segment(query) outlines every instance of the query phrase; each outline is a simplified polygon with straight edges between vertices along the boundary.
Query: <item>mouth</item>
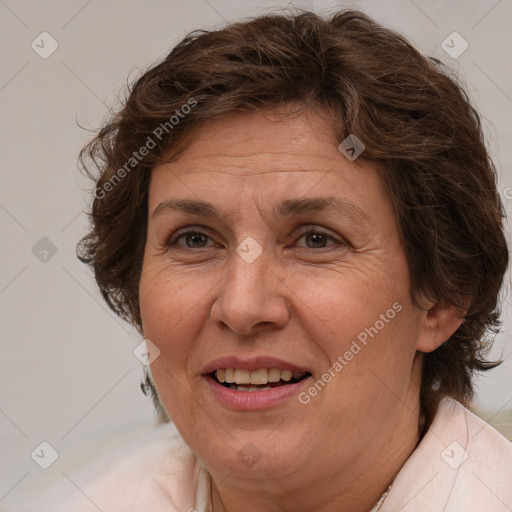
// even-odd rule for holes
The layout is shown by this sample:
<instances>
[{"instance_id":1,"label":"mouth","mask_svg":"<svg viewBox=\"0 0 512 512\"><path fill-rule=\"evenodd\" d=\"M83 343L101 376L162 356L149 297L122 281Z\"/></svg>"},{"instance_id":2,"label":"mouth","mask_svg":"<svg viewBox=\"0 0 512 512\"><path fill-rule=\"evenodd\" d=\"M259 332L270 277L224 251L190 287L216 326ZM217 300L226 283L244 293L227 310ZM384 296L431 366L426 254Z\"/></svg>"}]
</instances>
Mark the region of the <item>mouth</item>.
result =
<instances>
[{"instance_id":1,"label":"mouth","mask_svg":"<svg viewBox=\"0 0 512 512\"><path fill-rule=\"evenodd\" d=\"M224 387L235 391L244 392L263 391L296 384L312 375L308 372L293 372L289 370L277 368L263 368L253 371L237 368L219 368L208 374L208 377Z\"/></svg>"}]
</instances>

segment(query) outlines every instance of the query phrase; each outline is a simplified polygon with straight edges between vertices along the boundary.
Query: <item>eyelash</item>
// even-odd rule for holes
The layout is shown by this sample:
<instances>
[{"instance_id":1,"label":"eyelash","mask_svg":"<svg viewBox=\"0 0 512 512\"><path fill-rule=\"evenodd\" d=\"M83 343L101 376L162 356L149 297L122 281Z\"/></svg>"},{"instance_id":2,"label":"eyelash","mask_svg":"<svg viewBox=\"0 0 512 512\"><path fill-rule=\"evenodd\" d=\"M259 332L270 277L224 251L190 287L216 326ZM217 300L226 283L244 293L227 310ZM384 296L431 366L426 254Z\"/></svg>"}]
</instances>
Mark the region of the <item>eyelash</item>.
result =
<instances>
[{"instance_id":1,"label":"eyelash","mask_svg":"<svg viewBox=\"0 0 512 512\"><path fill-rule=\"evenodd\" d=\"M306 235L313 234L323 235L328 239L339 245L348 245L343 239L338 239L326 231L321 230L310 225L299 228L298 239ZM211 240L211 237L206 233L198 229L184 228L173 233L166 244L168 249L176 245L176 242L188 234L200 234L205 236ZM179 246L186 250L194 250L194 248ZM328 246L319 248L317 249L327 249L332 246ZM314 248L302 247L300 248L318 250ZM197 249L207 249L210 247L203 247Z\"/></svg>"}]
</instances>

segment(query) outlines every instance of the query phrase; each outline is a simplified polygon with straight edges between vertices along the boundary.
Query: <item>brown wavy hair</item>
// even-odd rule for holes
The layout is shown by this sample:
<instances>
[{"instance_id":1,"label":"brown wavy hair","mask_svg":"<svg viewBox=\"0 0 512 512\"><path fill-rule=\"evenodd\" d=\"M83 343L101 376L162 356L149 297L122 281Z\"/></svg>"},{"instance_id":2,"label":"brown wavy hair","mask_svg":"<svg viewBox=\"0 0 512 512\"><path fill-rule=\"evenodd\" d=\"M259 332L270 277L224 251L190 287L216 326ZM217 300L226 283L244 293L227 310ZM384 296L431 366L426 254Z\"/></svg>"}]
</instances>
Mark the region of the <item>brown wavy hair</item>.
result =
<instances>
[{"instance_id":1,"label":"brown wavy hair","mask_svg":"<svg viewBox=\"0 0 512 512\"><path fill-rule=\"evenodd\" d=\"M114 312L141 330L138 290L146 235L148 187L153 166L179 157L193 138L193 128L209 119L241 111L257 111L291 103L329 115L335 135L340 142L353 133L366 145L362 158L382 163L381 178L394 205L397 223L409 266L413 301L420 307L419 294L436 302L443 300L467 311L462 325L442 346L424 356L421 395L422 408L429 426L441 397L450 396L467 405L473 396L472 373L497 366L485 359L499 325L498 295L508 262L508 250L503 230L504 210L497 190L495 169L484 144L480 118L463 88L438 60L422 56L406 39L355 10L344 10L324 19L311 12L273 13L213 31L190 32L165 58L128 87L125 101L79 155L85 170L96 182L90 218L92 227L77 247L80 259L91 266L103 297ZM158 395L149 377L143 387L150 390L158 406Z\"/></svg>"}]
</instances>

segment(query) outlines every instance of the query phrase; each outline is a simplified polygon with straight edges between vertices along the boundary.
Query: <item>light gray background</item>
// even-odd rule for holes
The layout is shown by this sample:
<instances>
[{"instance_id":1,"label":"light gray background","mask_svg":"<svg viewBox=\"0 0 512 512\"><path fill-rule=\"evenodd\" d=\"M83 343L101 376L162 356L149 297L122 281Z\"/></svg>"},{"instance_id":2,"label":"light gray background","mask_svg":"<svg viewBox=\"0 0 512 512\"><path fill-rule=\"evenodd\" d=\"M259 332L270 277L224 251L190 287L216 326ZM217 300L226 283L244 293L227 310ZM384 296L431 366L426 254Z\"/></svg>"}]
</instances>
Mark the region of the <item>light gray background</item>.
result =
<instances>
[{"instance_id":1,"label":"light gray background","mask_svg":"<svg viewBox=\"0 0 512 512\"><path fill-rule=\"evenodd\" d=\"M0 110L1 114L0 263L1 358L0 375L0 507L10 509L71 472L76 465L152 426L152 405L138 390L143 368L131 351L142 340L127 326L113 316L104 305L86 268L75 258L75 244L86 231L87 182L76 170L77 153L90 135L79 127L97 128L124 85L129 74L132 78L164 55L191 29L219 27L226 22L265 12L272 6L292 6L288 2L253 0L238 2L234 0L70 1L0 0ZM500 173L500 188L510 211L512 195L511 134L512 105L511 52L512 0L453 1L397 0L353 2L298 1L293 4L326 13L340 7L357 7L410 39L421 50L450 64L468 85L473 100L486 119L486 134ZM510 340L510 307L507 301L504 330L498 338L492 355L507 359L500 368L479 379L479 395L475 405L502 416L512 409L512 350ZM40 468L29 455L44 440L58 450L60 457L47 471ZM49 32L60 46L48 59L42 59L30 46L43 30ZM441 47L442 41L455 30L470 44L459 58L451 59ZM48 237L59 251L46 262L41 262L31 250L42 237ZM510 286L505 287L505 300L510 301Z\"/></svg>"}]
</instances>

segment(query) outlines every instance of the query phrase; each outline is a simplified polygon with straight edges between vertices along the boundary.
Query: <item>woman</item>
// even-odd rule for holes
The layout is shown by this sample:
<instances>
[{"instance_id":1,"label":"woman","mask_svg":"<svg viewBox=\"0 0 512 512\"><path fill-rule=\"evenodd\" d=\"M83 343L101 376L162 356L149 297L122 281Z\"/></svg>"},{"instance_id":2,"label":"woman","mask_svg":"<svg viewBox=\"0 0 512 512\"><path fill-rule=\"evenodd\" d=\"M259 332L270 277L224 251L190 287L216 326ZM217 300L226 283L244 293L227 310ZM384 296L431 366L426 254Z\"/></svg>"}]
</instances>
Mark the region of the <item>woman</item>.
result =
<instances>
[{"instance_id":1,"label":"woman","mask_svg":"<svg viewBox=\"0 0 512 512\"><path fill-rule=\"evenodd\" d=\"M497 300L508 258L494 168L483 143L479 118L462 89L442 71L440 63L421 56L407 41L356 11L343 11L326 21L311 13L266 16L215 31L191 34L135 83L122 110L109 121L81 154L87 169L92 158L98 168L89 235L81 242L80 255L93 269L101 291L113 310L138 328L146 340L150 371L143 389L151 391L162 416L168 415L178 432L166 423L130 450L130 460L107 459L75 480L80 499L61 503L62 510L82 510L80 505L110 510L317 511L499 511L512 509L512 444L466 409L473 394L472 374L496 366L483 359L499 323Z\"/></svg>"}]
</instances>

